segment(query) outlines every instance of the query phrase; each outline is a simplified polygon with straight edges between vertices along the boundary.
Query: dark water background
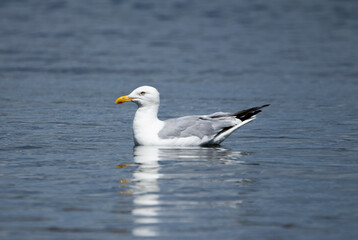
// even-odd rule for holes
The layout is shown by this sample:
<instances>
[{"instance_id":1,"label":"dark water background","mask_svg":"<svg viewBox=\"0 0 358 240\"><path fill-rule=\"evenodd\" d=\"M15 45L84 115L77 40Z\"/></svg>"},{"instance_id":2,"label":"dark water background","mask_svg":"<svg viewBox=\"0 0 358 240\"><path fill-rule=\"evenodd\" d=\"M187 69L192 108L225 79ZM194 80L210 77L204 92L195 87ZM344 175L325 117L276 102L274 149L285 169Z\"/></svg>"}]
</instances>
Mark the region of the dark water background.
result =
<instances>
[{"instance_id":1,"label":"dark water background","mask_svg":"<svg viewBox=\"0 0 358 240\"><path fill-rule=\"evenodd\" d=\"M358 2L354 0L192 1L186 0L164 1L93 1L2 1L0 8L0 239L136 239L148 237L161 239L357 239L358 231ZM141 85L157 86L162 98L160 117L165 118L194 114L205 114L217 111L234 111L261 104L272 103L253 122L236 132L218 148L165 148L145 147L133 148L131 122L136 108L134 104L114 105L114 100Z\"/></svg>"}]
</instances>

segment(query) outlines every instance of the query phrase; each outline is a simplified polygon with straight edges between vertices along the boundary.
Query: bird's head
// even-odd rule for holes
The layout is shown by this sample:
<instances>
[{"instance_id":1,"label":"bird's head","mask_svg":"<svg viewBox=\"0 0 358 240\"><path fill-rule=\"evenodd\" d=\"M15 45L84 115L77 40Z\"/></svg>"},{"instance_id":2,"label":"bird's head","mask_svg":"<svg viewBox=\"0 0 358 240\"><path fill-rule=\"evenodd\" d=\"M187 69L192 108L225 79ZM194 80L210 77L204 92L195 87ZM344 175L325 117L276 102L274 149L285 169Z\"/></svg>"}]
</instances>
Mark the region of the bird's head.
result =
<instances>
[{"instance_id":1,"label":"bird's head","mask_svg":"<svg viewBox=\"0 0 358 240\"><path fill-rule=\"evenodd\" d=\"M159 93L154 87L148 86L141 86L143 87L139 87L134 90L128 95L123 96L118 98L114 103L119 104L130 101L135 103L140 107L142 106L159 105L160 100Z\"/></svg>"}]
</instances>

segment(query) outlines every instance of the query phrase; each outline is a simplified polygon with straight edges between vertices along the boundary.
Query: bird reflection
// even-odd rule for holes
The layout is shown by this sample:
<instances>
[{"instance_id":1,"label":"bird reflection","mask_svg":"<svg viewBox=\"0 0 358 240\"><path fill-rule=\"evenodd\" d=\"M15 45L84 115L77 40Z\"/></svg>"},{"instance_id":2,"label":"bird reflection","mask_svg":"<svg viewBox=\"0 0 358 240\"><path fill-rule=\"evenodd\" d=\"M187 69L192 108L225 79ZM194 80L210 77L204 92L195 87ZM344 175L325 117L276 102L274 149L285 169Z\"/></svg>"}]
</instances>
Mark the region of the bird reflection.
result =
<instances>
[{"instance_id":1,"label":"bird reflection","mask_svg":"<svg viewBox=\"0 0 358 240\"><path fill-rule=\"evenodd\" d=\"M134 161L139 167L133 172L133 190L132 188L134 206L132 213L134 221L133 236L139 236L152 237L159 236L159 224L162 220L164 202L160 199L161 191L158 181L165 176L161 171L161 162L174 160L179 161L190 161L197 160L206 161L211 160L220 161L224 164L229 164L232 160L237 162L237 158L243 153L237 152L233 152L227 149L221 148L186 147L182 148L172 148L152 146L136 146L134 149Z\"/></svg>"},{"instance_id":2,"label":"bird reflection","mask_svg":"<svg viewBox=\"0 0 358 240\"><path fill-rule=\"evenodd\" d=\"M134 221L138 227L133 228L133 235L138 236L157 236L158 232L156 227L152 225L159 222L158 216L160 209L160 205L159 194L160 190L158 180L162 176L159 172L160 168L159 161L159 147L141 146L134 147L134 162L138 165L138 169L133 174L133 179L135 183L133 191L134 195L134 208L131 213L134 217Z\"/></svg>"}]
</instances>

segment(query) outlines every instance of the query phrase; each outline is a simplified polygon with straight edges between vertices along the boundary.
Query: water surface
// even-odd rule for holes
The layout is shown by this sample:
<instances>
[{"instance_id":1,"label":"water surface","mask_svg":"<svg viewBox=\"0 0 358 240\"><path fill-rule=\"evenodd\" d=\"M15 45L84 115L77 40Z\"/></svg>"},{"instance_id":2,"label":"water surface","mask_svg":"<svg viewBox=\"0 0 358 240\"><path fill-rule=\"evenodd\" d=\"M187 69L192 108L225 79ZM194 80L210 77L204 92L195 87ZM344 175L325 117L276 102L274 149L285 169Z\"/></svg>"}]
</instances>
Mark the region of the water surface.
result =
<instances>
[{"instance_id":1,"label":"water surface","mask_svg":"<svg viewBox=\"0 0 358 240\"><path fill-rule=\"evenodd\" d=\"M219 2L197 1L111 1L17 1L0 1L0 239L7 239L261 239L355 239L358 235L358 131L357 78L358 6L356 1L229 1ZM161 106L159 116L163 119L193 114L206 114L218 111L234 112L249 107L270 103L256 119L233 134L219 148L195 148L134 147L131 126L136 106L130 103L118 106L113 103L117 97L127 94L140 85L153 85L161 92Z\"/></svg>"}]
</instances>

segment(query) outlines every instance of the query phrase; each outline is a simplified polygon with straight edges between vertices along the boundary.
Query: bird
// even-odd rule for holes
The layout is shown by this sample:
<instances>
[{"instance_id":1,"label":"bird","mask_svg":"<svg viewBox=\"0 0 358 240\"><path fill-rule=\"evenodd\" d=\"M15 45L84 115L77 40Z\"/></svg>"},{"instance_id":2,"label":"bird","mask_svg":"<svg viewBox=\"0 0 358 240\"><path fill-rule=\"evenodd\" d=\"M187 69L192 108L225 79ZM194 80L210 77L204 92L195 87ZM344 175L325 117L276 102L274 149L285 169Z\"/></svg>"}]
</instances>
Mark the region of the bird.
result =
<instances>
[{"instance_id":1,"label":"bird","mask_svg":"<svg viewBox=\"0 0 358 240\"><path fill-rule=\"evenodd\" d=\"M137 104L138 108L135 114L133 122L133 128L134 144L137 146L214 146L219 145L230 135L239 128L255 119L256 114L260 113L262 108L269 106L270 104L250 108L233 113L221 112L217 112L207 115L194 115L168 119L163 121L158 119L158 113L160 102L160 95L157 89L151 86L141 86L132 91L130 94L116 98L115 104L121 104L127 102L133 102Z\"/></svg>"}]
</instances>

